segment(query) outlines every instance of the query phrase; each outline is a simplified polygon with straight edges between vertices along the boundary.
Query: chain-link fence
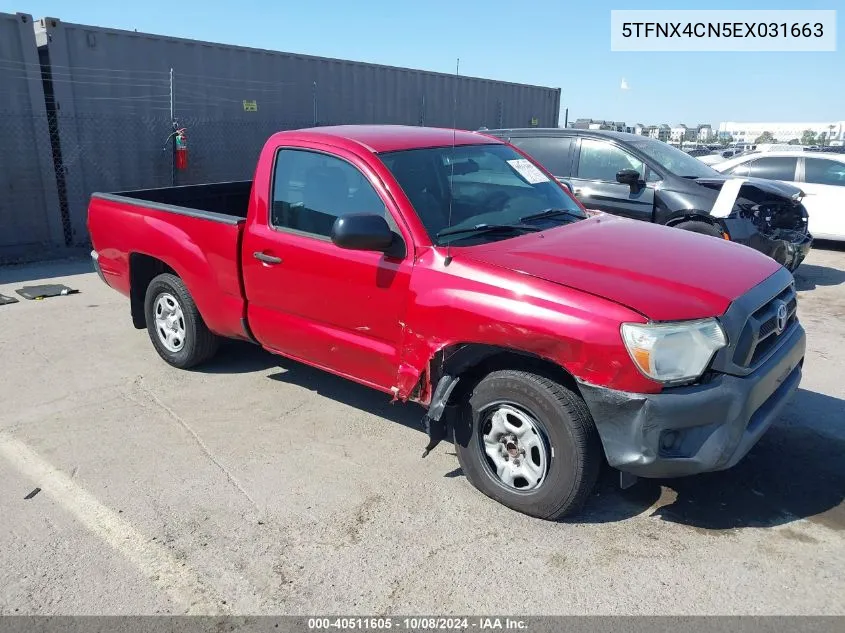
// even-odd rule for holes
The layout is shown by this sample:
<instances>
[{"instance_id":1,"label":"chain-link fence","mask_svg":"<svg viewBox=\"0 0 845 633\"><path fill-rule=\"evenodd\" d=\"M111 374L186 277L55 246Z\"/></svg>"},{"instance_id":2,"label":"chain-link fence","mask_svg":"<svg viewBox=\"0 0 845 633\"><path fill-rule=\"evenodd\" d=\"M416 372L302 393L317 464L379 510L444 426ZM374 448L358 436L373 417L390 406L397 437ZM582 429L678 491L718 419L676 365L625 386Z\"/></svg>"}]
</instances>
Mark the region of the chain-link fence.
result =
<instances>
[{"instance_id":1,"label":"chain-link fence","mask_svg":"<svg viewBox=\"0 0 845 633\"><path fill-rule=\"evenodd\" d=\"M557 125L561 90L464 76L209 43L62 22L52 17L34 21L30 15L0 13L0 262L28 253L87 244L87 206L92 192L250 179L262 144L275 131L333 124L400 124L471 129ZM174 152L177 128L186 130L188 165L176 171Z\"/></svg>"},{"instance_id":2,"label":"chain-link fence","mask_svg":"<svg viewBox=\"0 0 845 633\"><path fill-rule=\"evenodd\" d=\"M65 244L58 201L50 139L50 129L46 117L0 111L0 262L16 259L21 256L52 250Z\"/></svg>"},{"instance_id":3,"label":"chain-link fence","mask_svg":"<svg viewBox=\"0 0 845 633\"><path fill-rule=\"evenodd\" d=\"M175 170L174 159L173 123L168 114L56 114L38 115L0 112L0 264L51 253L62 247L86 246L89 240L86 227L88 203L93 192L110 192L208 182L252 179L259 152L268 137L279 130L309 127L312 121L282 121L260 117L252 121L216 119L187 115L177 119L178 126L186 130L188 161L186 169Z\"/></svg>"},{"instance_id":4,"label":"chain-link fence","mask_svg":"<svg viewBox=\"0 0 845 633\"><path fill-rule=\"evenodd\" d=\"M334 124L387 123L467 128L494 128L503 126L503 106L501 100L479 101L477 94L472 108L443 108L443 94L412 93L393 98L388 107L374 93L353 101L344 99L337 89L320 88L316 84L296 87L272 100L245 100L197 95L182 87L174 91L175 108L171 119L170 98L163 94L154 101L145 96L75 98L73 108L58 107L48 94L46 113L0 113L0 264L64 247L88 246L87 207L92 193L214 182L252 179L259 152L268 138L276 131ZM175 169L173 132L177 127L186 131L188 161L185 169ZM299 119L286 119L285 111L299 113Z\"/></svg>"}]
</instances>

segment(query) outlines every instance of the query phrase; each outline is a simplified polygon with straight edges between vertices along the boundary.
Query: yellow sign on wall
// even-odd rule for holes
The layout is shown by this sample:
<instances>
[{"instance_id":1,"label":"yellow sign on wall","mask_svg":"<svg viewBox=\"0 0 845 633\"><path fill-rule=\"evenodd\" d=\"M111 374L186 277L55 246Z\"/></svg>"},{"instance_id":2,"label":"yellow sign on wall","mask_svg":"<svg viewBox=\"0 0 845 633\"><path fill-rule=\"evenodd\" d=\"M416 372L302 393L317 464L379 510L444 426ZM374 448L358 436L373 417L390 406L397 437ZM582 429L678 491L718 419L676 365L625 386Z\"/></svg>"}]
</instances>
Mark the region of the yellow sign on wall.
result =
<instances>
[{"instance_id":1,"label":"yellow sign on wall","mask_svg":"<svg viewBox=\"0 0 845 633\"><path fill-rule=\"evenodd\" d=\"M249 101L244 99L243 103L243 107L244 111L251 112L257 112L258 110L257 102L254 100Z\"/></svg>"}]
</instances>

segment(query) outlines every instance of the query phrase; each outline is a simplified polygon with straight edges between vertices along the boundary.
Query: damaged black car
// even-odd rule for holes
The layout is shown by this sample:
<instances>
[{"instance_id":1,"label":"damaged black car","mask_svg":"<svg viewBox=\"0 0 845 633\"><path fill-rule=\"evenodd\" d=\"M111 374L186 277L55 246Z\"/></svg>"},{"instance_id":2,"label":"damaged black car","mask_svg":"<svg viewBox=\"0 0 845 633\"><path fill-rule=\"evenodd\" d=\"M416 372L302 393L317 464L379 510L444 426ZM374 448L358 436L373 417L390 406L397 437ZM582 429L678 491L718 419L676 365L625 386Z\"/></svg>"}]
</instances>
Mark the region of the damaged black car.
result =
<instances>
[{"instance_id":1,"label":"damaged black car","mask_svg":"<svg viewBox=\"0 0 845 633\"><path fill-rule=\"evenodd\" d=\"M807 212L802 203L803 192L794 186L763 179L726 177L695 158L664 142L644 136L606 130L528 128L504 130L486 130L482 133L506 140L537 160L570 189L587 209L671 226L741 243L768 255L791 271L795 270L808 254L812 244Z\"/></svg>"}]
</instances>

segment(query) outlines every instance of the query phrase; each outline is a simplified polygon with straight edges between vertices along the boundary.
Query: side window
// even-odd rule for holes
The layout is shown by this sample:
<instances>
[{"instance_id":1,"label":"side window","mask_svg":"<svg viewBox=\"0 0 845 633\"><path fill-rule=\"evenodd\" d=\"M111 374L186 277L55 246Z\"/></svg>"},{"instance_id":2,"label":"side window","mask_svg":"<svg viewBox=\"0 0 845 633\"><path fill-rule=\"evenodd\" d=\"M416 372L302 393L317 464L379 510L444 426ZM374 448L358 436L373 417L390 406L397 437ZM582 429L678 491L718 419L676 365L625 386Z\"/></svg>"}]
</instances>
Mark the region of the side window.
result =
<instances>
[{"instance_id":1,"label":"side window","mask_svg":"<svg viewBox=\"0 0 845 633\"><path fill-rule=\"evenodd\" d=\"M570 153L573 142L573 137L560 136L554 137L510 138L509 142L534 158L555 176L560 177L568 177L570 173Z\"/></svg>"},{"instance_id":2,"label":"side window","mask_svg":"<svg viewBox=\"0 0 845 633\"><path fill-rule=\"evenodd\" d=\"M581 150L578 164L577 177L583 179L616 182L616 173L623 169L634 169L643 175L645 171L645 167L643 163L625 151L607 142L584 138L581 143Z\"/></svg>"},{"instance_id":3,"label":"side window","mask_svg":"<svg viewBox=\"0 0 845 633\"><path fill-rule=\"evenodd\" d=\"M275 227L292 229L328 238L336 218L347 214L364 212L381 214L392 223L382 200L361 172L351 164L341 159L320 153L296 149L281 149L277 154L274 175L270 224Z\"/></svg>"},{"instance_id":4,"label":"side window","mask_svg":"<svg viewBox=\"0 0 845 633\"><path fill-rule=\"evenodd\" d=\"M794 181L797 164L797 157L764 157L756 160L748 165L748 171L741 175L747 175L753 177L768 179L788 181Z\"/></svg>"},{"instance_id":5,"label":"side window","mask_svg":"<svg viewBox=\"0 0 845 633\"><path fill-rule=\"evenodd\" d=\"M805 176L804 181L808 183L838 186L845 187L845 162L813 158L805 158Z\"/></svg>"}]
</instances>

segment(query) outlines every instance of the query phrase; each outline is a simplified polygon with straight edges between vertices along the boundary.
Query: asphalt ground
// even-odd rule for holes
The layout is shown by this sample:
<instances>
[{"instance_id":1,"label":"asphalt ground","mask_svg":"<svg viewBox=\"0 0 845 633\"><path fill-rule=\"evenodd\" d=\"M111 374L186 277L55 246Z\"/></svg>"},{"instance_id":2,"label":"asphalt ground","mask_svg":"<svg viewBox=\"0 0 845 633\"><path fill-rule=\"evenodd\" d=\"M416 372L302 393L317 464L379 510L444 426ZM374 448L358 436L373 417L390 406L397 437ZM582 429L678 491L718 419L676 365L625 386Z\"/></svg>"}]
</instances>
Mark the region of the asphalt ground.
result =
<instances>
[{"instance_id":1,"label":"asphalt ground","mask_svg":"<svg viewBox=\"0 0 845 633\"><path fill-rule=\"evenodd\" d=\"M0 293L15 296L14 289L33 283L66 283L79 294L0 307L0 614L488 614L843 614L845 604L845 249L828 244L815 248L797 273L800 315L809 337L803 384L782 417L739 466L725 472L671 481L644 481L620 492L611 473L604 476L582 515L563 522L538 521L504 508L476 491L461 474L452 446L444 443L423 461L422 408L389 403L386 396L245 344L227 343L213 363L196 371L178 371L161 362L144 332L131 328L128 300L102 284L85 260L0 268Z\"/></svg>"}]
</instances>

